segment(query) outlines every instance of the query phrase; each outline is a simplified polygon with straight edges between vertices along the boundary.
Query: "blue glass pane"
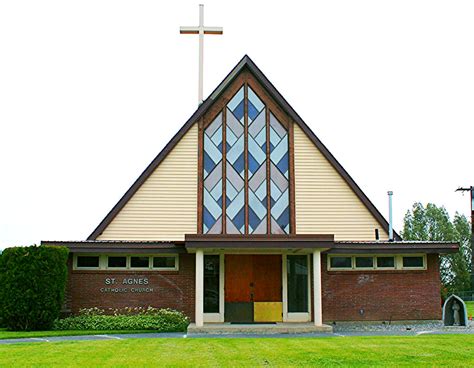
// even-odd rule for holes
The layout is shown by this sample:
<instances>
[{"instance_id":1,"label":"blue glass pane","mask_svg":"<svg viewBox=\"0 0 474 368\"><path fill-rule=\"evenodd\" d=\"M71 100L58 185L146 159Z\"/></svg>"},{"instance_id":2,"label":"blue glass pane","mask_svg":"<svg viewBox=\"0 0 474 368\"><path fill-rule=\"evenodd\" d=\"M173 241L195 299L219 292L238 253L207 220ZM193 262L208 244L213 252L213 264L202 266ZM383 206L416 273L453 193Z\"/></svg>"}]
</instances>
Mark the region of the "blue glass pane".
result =
<instances>
[{"instance_id":1,"label":"blue glass pane","mask_svg":"<svg viewBox=\"0 0 474 368\"><path fill-rule=\"evenodd\" d=\"M215 164L214 162L205 151L204 154L204 169L207 174L211 172L215 166ZM205 177L208 175L204 175Z\"/></svg>"},{"instance_id":2,"label":"blue glass pane","mask_svg":"<svg viewBox=\"0 0 474 368\"><path fill-rule=\"evenodd\" d=\"M285 174L287 173L289 164L289 159L288 152L286 152L282 159L280 161L277 165L277 166L282 173Z\"/></svg>"},{"instance_id":3,"label":"blue glass pane","mask_svg":"<svg viewBox=\"0 0 474 368\"><path fill-rule=\"evenodd\" d=\"M273 163L277 164L286 153L288 153L288 136L286 135L280 140L276 146L271 152L270 157Z\"/></svg>"},{"instance_id":4,"label":"blue glass pane","mask_svg":"<svg viewBox=\"0 0 474 368\"><path fill-rule=\"evenodd\" d=\"M249 225L250 225L252 229L256 229L260 223L261 221L261 219L256 215L254 211L250 208L249 211Z\"/></svg>"},{"instance_id":5,"label":"blue glass pane","mask_svg":"<svg viewBox=\"0 0 474 368\"><path fill-rule=\"evenodd\" d=\"M244 89L243 85L240 89L234 96L230 101L227 106L231 111L235 110L235 109L240 102L243 101L244 97Z\"/></svg>"},{"instance_id":6,"label":"blue glass pane","mask_svg":"<svg viewBox=\"0 0 474 368\"><path fill-rule=\"evenodd\" d=\"M212 227L216 221L206 208L204 206L203 213L203 221L204 223L208 229Z\"/></svg>"},{"instance_id":7,"label":"blue glass pane","mask_svg":"<svg viewBox=\"0 0 474 368\"><path fill-rule=\"evenodd\" d=\"M257 116L259 112L251 102L249 100L248 107L248 116L251 122L252 121L257 117Z\"/></svg>"},{"instance_id":8,"label":"blue glass pane","mask_svg":"<svg viewBox=\"0 0 474 368\"><path fill-rule=\"evenodd\" d=\"M259 164L253 157L249 152L248 156L248 160L249 170L250 174L256 173L254 172L259 168Z\"/></svg>"},{"instance_id":9,"label":"blue glass pane","mask_svg":"<svg viewBox=\"0 0 474 368\"><path fill-rule=\"evenodd\" d=\"M235 162L233 166L236 171L243 177L244 169L244 157L243 152Z\"/></svg>"},{"instance_id":10,"label":"blue glass pane","mask_svg":"<svg viewBox=\"0 0 474 368\"><path fill-rule=\"evenodd\" d=\"M253 211L261 221L266 215L267 209L266 210L266 205L267 204L263 205L252 191L249 191L249 208L253 210Z\"/></svg>"},{"instance_id":11,"label":"blue glass pane","mask_svg":"<svg viewBox=\"0 0 474 368\"><path fill-rule=\"evenodd\" d=\"M232 164L240 157L238 156L243 156L244 150L244 138L242 135L234 144L230 146L226 154L227 158L227 161Z\"/></svg>"},{"instance_id":12,"label":"blue glass pane","mask_svg":"<svg viewBox=\"0 0 474 368\"><path fill-rule=\"evenodd\" d=\"M236 108L236 109L232 111L232 112L236 118L240 121L243 121L244 111L244 101L242 101Z\"/></svg>"},{"instance_id":13,"label":"blue glass pane","mask_svg":"<svg viewBox=\"0 0 474 368\"><path fill-rule=\"evenodd\" d=\"M222 215L222 210L221 206L212 196L207 190L204 190L204 206L207 211L212 215L214 219L216 219Z\"/></svg>"},{"instance_id":14,"label":"blue glass pane","mask_svg":"<svg viewBox=\"0 0 474 368\"><path fill-rule=\"evenodd\" d=\"M232 220L233 224L239 229L241 229L245 222L245 211L243 207Z\"/></svg>"},{"instance_id":15,"label":"blue glass pane","mask_svg":"<svg viewBox=\"0 0 474 368\"><path fill-rule=\"evenodd\" d=\"M282 229L286 232L289 232L285 229L288 227L289 223L289 207L287 207L283 212L279 218L278 218L277 222Z\"/></svg>"},{"instance_id":16,"label":"blue glass pane","mask_svg":"<svg viewBox=\"0 0 474 368\"><path fill-rule=\"evenodd\" d=\"M210 192L212 196L215 200L219 199L222 195L222 180L220 180Z\"/></svg>"},{"instance_id":17,"label":"blue glass pane","mask_svg":"<svg viewBox=\"0 0 474 368\"><path fill-rule=\"evenodd\" d=\"M266 153L265 148L262 149L250 135L248 138L248 150L250 154L254 157L256 161L260 164L264 162L266 158Z\"/></svg>"},{"instance_id":18,"label":"blue glass pane","mask_svg":"<svg viewBox=\"0 0 474 368\"><path fill-rule=\"evenodd\" d=\"M263 200L265 197L266 199L266 194L267 190L266 185L266 180L264 180L259 187L255 192L256 196L261 200Z\"/></svg>"},{"instance_id":19,"label":"blue glass pane","mask_svg":"<svg viewBox=\"0 0 474 368\"><path fill-rule=\"evenodd\" d=\"M249 86L248 91L249 106L251 103L257 112L257 114L264 108L264 104L251 88Z\"/></svg>"},{"instance_id":20,"label":"blue glass pane","mask_svg":"<svg viewBox=\"0 0 474 368\"><path fill-rule=\"evenodd\" d=\"M240 210L244 208L244 203L245 205L244 198L244 190L242 190L234 199L231 203L229 203L226 210L227 210L227 216L231 218L232 219L238 214Z\"/></svg>"}]
</instances>

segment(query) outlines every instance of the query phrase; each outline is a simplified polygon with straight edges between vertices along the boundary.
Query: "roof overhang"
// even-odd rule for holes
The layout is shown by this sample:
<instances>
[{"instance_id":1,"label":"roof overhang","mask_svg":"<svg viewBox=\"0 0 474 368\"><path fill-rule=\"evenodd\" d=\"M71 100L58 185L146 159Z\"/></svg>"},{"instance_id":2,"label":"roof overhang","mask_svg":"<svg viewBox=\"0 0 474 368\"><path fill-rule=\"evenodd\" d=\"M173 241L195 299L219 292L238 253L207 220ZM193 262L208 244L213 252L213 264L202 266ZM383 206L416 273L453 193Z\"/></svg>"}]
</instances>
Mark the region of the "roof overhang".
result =
<instances>
[{"instance_id":1,"label":"roof overhang","mask_svg":"<svg viewBox=\"0 0 474 368\"><path fill-rule=\"evenodd\" d=\"M459 248L459 243L451 242L429 242L407 241L394 241L354 242L350 242L335 242L334 247L328 250L327 253L336 254L398 254L421 253L426 253L445 254L458 252Z\"/></svg>"},{"instance_id":2,"label":"roof overhang","mask_svg":"<svg viewBox=\"0 0 474 368\"><path fill-rule=\"evenodd\" d=\"M193 252L198 249L215 250L296 250L308 250L315 249L326 250L334 247L334 235L330 234L326 235L257 235L219 235L185 234L185 247L189 252Z\"/></svg>"},{"instance_id":3,"label":"roof overhang","mask_svg":"<svg viewBox=\"0 0 474 368\"><path fill-rule=\"evenodd\" d=\"M183 242L150 241L92 241L89 240L85 241L42 241L41 244L51 246L63 246L68 248L71 253L119 253L148 254L172 254L187 253Z\"/></svg>"}]
</instances>

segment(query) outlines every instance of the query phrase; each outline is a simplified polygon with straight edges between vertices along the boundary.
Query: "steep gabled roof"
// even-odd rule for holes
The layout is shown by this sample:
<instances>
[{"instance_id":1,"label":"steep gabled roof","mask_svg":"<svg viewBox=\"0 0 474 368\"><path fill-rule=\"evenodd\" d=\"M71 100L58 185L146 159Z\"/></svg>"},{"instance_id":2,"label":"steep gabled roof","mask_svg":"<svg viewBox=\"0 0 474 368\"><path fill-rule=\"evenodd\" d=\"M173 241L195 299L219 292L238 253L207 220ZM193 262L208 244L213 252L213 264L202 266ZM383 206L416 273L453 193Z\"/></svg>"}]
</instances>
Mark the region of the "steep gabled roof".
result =
<instances>
[{"instance_id":1,"label":"steep gabled roof","mask_svg":"<svg viewBox=\"0 0 474 368\"><path fill-rule=\"evenodd\" d=\"M342 166L284 98L250 58L247 54L239 62L210 95L199 107L177 133L149 165L107 215L90 235L87 240L95 240L112 221L129 200L166 157L180 140L189 130L205 113L239 74L247 68L252 74L286 113L293 119L311 140L323 155L346 182L353 191L379 223L384 230L388 233L388 223L385 219L347 172ZM396 233L394 233L395 240L401 240L400 236Z\"/></svg>"}]
</instances>

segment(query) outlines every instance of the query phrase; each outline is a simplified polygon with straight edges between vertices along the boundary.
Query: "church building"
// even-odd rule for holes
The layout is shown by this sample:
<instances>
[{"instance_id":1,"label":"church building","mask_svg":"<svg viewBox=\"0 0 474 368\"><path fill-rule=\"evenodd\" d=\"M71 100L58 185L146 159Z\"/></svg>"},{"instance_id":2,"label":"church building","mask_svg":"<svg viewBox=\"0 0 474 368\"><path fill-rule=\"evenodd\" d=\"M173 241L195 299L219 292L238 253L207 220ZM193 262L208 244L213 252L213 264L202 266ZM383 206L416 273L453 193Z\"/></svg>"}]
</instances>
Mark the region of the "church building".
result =
<instances>
[{"instance_id":1,"label":"church building","mask_svg":"<svg viewBox=\"0 0 474 368\"><path fill-rule=\"evenodd\" d=\"M439 255L459 251L456 243L403 241L399 235L389 230L389 224L348 173L248 56L244 56L143 172L87 239L82 241L42 241L47 245L63 245L70 249L66 310L75 314L82 308L98 307L105 309L152 306L183 311L198 329L212 324L301 323L322 330L335 321L378 321L441 320Z\"/></svg>"}]
</instances>

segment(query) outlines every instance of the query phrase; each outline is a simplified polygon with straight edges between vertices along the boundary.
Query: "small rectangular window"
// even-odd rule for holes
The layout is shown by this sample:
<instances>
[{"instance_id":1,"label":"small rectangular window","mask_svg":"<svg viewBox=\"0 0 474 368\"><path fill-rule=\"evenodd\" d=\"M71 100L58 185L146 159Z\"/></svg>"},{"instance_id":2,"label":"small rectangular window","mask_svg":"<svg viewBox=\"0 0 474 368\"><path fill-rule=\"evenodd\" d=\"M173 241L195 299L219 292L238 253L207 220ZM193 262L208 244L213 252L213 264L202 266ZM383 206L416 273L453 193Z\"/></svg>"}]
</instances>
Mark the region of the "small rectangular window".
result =
<instances>
[{"instance_id":1,"label":"small rectangular window","mask_svg":"<svg viewBox=\"0 0 474 368\"><path fill-rule=\"evenodd\" d=\"M377 257L377 268L394 268L395 266L395 261L394 257Z\"/></svg>"},{"instance_id":2,"label":"small rectangular window","mask_svg":"<svg viewBox=\"0 0 474 368\"><path fill-rule=\"evenodd\" d=\"M352 258L350 257L330 257L330 267L333 268L352 268L352 261L351 263Z\"/></svg>"},{"instance_id":3,"label":"small rectangular window","mask_svg":"<svg viewBox=\"0 0 474 368\"><path fill-rule=\"evenodd\" d=\"M147 256L140 256L142 257L136 256L132 256L130 262L130 267L133 268L149 268L149 257Z\"/></svg>"},{"instance_id":4,"label":"small rectangular window","mask_svg":"<svg viewBox=\"0 0 474 368\"><path fill-rule=\"evenodd\" d=\"M423 268L424 266L424 258L421 256L404 256L403 259L403 267L406 268Z\"/></svg>"},{"instance_id":5,"label":"small rectangular window","mask_svg":"<svg viewBox=\"0 0 474 368\"><path fill-rule=\"evenodd\" d=\"M77 256L77 268L99 268L99 256Z\"/></svg>"},{"instance_id":6,"label":"small rectangular window","mask_svg":"<svg viewBox=\"0 0 474 368\"><path fill-rule=\"evenodd\" d=\"M373 257L356 257L356 268L373 268Z\"/></svg>"},{"instance_id":7,"label":"small rectangular window","mask_svg":"<svg viewBox=\"0 0 474 368\"><path fill-rule=\"evenodd\" d=\"M126 268L127 264L126 265L127 257L123 256L109 256L108 259L108 267L111 268Z\"/></svg>"},{"instance_id":8,"label":"small rectangular window","mask_svg":"<svg viewBox=\"0 0 474 368\"><path fill-rule=\"evenodd\" d=\"M159 257L154 257L153 260L153 268L174 269L176 269L176 257L172 256L163 256Z\"/></svg>"}]
</instances>

